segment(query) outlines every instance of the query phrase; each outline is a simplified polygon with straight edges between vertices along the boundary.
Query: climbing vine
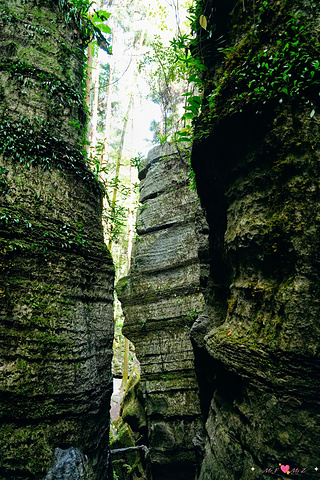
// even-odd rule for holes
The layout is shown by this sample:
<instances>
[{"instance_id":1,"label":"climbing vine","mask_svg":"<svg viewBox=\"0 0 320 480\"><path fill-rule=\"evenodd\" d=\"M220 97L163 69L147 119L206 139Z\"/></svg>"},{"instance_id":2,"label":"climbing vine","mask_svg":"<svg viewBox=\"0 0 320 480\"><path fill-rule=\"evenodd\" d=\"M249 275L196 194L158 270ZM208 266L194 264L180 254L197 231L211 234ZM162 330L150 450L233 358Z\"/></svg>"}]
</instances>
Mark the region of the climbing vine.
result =
<instances>
[{"instance_id":1,"label":"climbing vine","mask_svg":"<svg viewBox=\"0 0 320 480\"><path fill-rule=\"evenodd\" d=\"M84 179L93 180L95 175L88 169L83 169L83 152L77 148L71 148L62 136L55 133L59 124L52 122L45 121L36 117L32 123L28 118L21 116L15 121L0 119L0 151L4 159L12 159L15 163L19 163L28 168L32 165L39 165L45 170L51 170L53 162L57 170L69 170ZM0 172L3 176L3 172Z\"/></svg>"},{"instance_id":2,"label":"climbing vine","mask_svg":"<svg viewBox=\"0 0 320 480\"><path fill-rule=\"evenodd\" d=\"M15 61L2 59L0 62L0 71L5 71L14 77L17 84L22 86L25 88L36 88L37 84L39 84L44 88L48 95L48 99L51 101L58 100L58 107L71 106L75 105L80 106L82 105L82 97L78 90L74 88L74 86L61 80L54 75L40 70L30 65L24 60ZM58 108L52 106L51 109Z\"/></svg>"},{"instance_id":3,"label":"climbing vine","mask_svg":"<svg viewBox=\"0 0 320 480\"><path fill-rule=\"evenodd\" d=\"M36 250L45 255L51 250L59 249L63 251L77 251L81 253L85 252L87 255L91 250L91 246L87 240L87 236L84 230L83 224L80 222L59 223L52 228L52 224L42 223L35 217L29 218L25 218L18 209L14 210L6 208L3 208L0 213L0 226L3 230L3 234L2 248L6 248L8 252L18 250L27 250L29 249ZM12 229L17 237L14 242L10 239L7 245L5 239L8 235L9 239ZM32 243L28 242L28 237L32 238Z\"/></svg>"}]
</instances>

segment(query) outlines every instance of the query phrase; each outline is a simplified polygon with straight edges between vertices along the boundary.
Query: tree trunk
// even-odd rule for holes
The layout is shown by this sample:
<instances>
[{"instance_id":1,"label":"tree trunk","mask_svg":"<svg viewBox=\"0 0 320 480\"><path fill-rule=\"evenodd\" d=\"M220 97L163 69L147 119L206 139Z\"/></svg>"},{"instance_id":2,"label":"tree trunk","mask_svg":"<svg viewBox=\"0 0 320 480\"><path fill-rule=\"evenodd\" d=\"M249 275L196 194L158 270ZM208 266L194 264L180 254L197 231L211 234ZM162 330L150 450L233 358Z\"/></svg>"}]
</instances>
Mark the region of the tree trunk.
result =
<instances>
[{"instance_id":1,"label":"tree trunk","mask_svg":"<svg viewBox=\"0 0 320 480\"><path fill-rule=\"evenodd\" d=\"M90 133L90 154L93 158L96 154L96 140L98 117L99 81L100 67L99 54L100 53L96 52L96 56L91 63L93 68L91 71L91 84L90 89L88 93L93 89L93 96L91 112ZM103 8L103 0L101 0L98 6L98 10ZM90 48L90 44L88 48Z\"/></svg>"},{"instance_id":2,"label":"tree trunk","mask_svg":"<svg viewBox=\"0 0 320 480\"><path fill-rule=\"evenodd\" d=\"M110 251L111 249L114 229L115 223L117 220L115 217L115 212L118 190L120 169L125 138L129 116L132 107L133 101L133 93L132 91L129 101L126 114L125 115L122 128L120 140L118 148L116 164L115 177L115 185L113 189L112 198L110 206L111 215L115 218L110 222L109 231L108 247Z\"/></svg>"},{"instance_id":3,"label":"tree trunk","mask_svg":"<svg viewBox=\"0 0 320 480\"><path fill-rule=\"evenodd\" d=\"M109 145L110 141L111 121L111 101L113 89L114 65L114 58L109 63L109 79L107 89L106 91L107 95L105 108L104 129L104 146L103 151L101 157L101 167L107 166L108 160L108 154L110 151ZM112 47L114 47L114 28L110 27L112 28Z\"/></svg>"},{"instance_id":4,"label":"tree trunk","mask_svg":"<svg viewBox=\"0 0 320 480\"><path fill-rule=\"evenodd\" d=\"M124 356L123 367L123 372L121 385L121 389L125 389L126 386L128 381L129 371L129 340L125 337L124 336L125 342Z\"/></svg>"},{"instance_id":5,"label":"tree trunk","mask_svg":"<svg viewBox=\"0 0 320 480\"><path fill-rule=\"evenodd\" d=\"M138 73L138 62L135 67L134 75L133 77L132 88L126 113L124 117L123 125L117 154L116 169L115 177L116 181L116 185L113 190L113 194L112 199L110 206L111 215L115 213L116 200L117 196L118 188L117 182L119 177L120 167L124 145L125 137L127 129L127 126L129 119L130 112L132 108L136 89L136 84ZM109 229L109 233L108 248L111 249L113 232L114 228L114 222L111 222ZM141 32L140 35L135 38L134 47L139 41L139 45L137 49L138 53L140 51L143 41L143 35Z\"/></svg>"},{"instance_id":6,"label":"tree trunk","mask_svg":"<svg viewBox=\"0 0 320 480\"><path fill-rule=\"evenodd\" d=\"M127 250L126 255L127 275L129 274L131 263L131 255L132 251L134 230L133 225L134 213L133 209L134 197L134 189L132 171L132 166L130 163L130 190L129 201L127 231ZM121 388L125 388L127 384L129 373L129 339L125 337L125 341L124 357L123 366L123 374L122 379Z\"/></svg>"}]
</instances>

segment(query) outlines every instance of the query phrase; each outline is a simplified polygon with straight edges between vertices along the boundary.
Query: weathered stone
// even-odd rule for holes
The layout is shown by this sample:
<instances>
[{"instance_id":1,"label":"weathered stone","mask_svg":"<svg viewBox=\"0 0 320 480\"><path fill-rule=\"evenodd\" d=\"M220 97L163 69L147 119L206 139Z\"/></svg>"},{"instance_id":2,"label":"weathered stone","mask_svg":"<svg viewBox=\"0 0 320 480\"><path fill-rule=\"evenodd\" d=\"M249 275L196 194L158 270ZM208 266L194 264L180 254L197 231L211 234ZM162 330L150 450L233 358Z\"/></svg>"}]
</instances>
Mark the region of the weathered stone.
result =
<instances>
[{"instance_id":1,"label":"weathered stone","mask_svg":"<svg viewBox=\"0 0 320 480\"><path fill-rule=\"evenodd\" d=\"M0 173L1 177L0 226L0 479L37 480L43 478L51 463L55 449L78 449L88 456L88 464L94 473L94 480L106 480L109 425L108 412L112 386L111 364L113 332L113 268L111 259L104 244L101 221L102 205L100 187L86 165L81 152L81 126L84 120L82 93L83 69L83 54L76 42L73 25L66 25L57 1L17 1L0 2L0 112Z\"/></svg>"},{"instance_id":2,"label":"weathered stone","mask_svg":"<svg viewBox=\"0 0 320 480\"><path fill-rule=\"evenodd\" d=\"M146 414L145 410L143 394L141 389L140 378L140 374L137 368L134 368L129 378L121 404L120 416L124 422L128 423L134 432L138 433L140 437L145 435L147 426L146 419Z\"/></svg>"},{"instance_id":3,"label":"weathered stone","mask_svg":"<svg viewBox=\"0 0 320 480\"><path fill-rule=\"evenodd\" d=\"M50 468L44 480L93 480L94 476L92 470L88 464L87 458L82 453L80 450L71 447L66 450L61 450L60 448L56 448L54 454L53 464Z\"/></svg>"},{"instance_id":4,"label":"weathered stone","mask_svg":"<svg viewBox=\"0 0 320 480\"><path fill-rule=\"evenodd\" d=\"M206 79L207 94L214 83L217 88L211 110L204 108L193 150L192 162L196 175L198 190L210 227L210 276L205 313L197 319L192 329L202 409L206 422L207 437L204 460L199 480L216 480L264 478L263 470L279 468L279 463L301 470L305 468L308 479L317 478L320 440L319 423L319 314L319 242L320 238L319 209L319 127L313 116L319 107L318 88L300 75L310 58L318 59L319 31L319 4L296 1L286 1L246 2L245 12L240 2L208 1L203 14L217 27L216 35L225 35L227 51L226 58L220 57L212 40L204 38L202 46L209 69ZM275 75L290 67L290 74L286 81L282 78L277 80L280 90L274 90ZM264 77L262 62L268 63L269 74ZM300 56L305 52L298 69L293 59ZM295 58L293 53L297 40L300 47ZM314 71L315 83L319 84L319 72ZM286 50L284 41L289 35L291 39ZM297 91L294 82L298 77L301 83ZM261 19L257 19L254 3L260 12ZM274 476L279 479L283 473L278 470ZM240 78L245 68L245 82ZM278 53L279 61L272 63ZM206 136L201 133L206 127Z\"/></svg>"},{"instance_id":5,"label":"weathered stone","mask_svg":"<svg viewBox=\"0 0 320 480\"><path fill-rule=\"evenodd\" d=\"M114 422L111 428L112 433L110 443L111 448L113 469L115 476L121 480L138 480L136 479L146 480L146 476L143 465L145 462L145 453L143 449L145 447L135 447L134 433L129 425L120 417L116 422Z\"/></svg>"},{"instance_id":6,"label":"weathered stone","mask_svg":"<svg viewBox=\"0 0 320 480\"><path fill-rule=\"evenodd\" d=\"M124 334L133 341L141 367L141 383L146 408L152 475L155 480L193 479L196 471L196 458L192 441L200 427L200 410L197 385L194 373L194 359L190 336L190 327L198 313L202 311L204 302L201 287L203 272L198 253L201 245L205 243L206 224L200 213L196 195L189 187L187 161L172 146L157 147L150 152L140 173L141 185L140 199L142 206L137 219L138 239L135 244L130 275L120 280L117 289L125 312ZM201 233L196 234L197 224L201 225Z\"/></svg>"}]
</instances>

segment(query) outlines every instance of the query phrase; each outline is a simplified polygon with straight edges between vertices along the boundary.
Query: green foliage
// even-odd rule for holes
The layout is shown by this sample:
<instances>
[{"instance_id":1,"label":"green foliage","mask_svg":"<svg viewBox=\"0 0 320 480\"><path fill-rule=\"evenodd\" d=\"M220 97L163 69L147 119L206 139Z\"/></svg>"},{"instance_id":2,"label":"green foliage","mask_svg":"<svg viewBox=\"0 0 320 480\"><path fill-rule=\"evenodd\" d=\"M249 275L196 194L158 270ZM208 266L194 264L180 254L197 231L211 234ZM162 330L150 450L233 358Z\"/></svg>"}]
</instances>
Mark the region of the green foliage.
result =
<instances>
[{"instance_id":1,"label":"green foliage","mask_svg":"<svg viewBox=\"0 0 320 480\"><path fill-rule=\"evenodd\" d=\"M4 157L22 165L28 168L32 165L40 165L45 170L50 170L53 166L61 171L65 169L71 171L85 180L93 181L94 177L90 170L84 167L84 159L83 152L77 148L70 148L60 133L56 133L59 126L57 123L44 121L36 117L31 121L27 118L20 115L16 121L6 120L0 119L0 153Z\"/></svg>"},{"instance_id":2,"label":"green foliage","mask_svg":"<svg viewBox=\"0 0 320 480\"><path fill-rule=\"evenodd\" d=\"M6 178L8 171L6 168L0 165L0 194L5 194L9 192L10 191L10 187L7 181L7 178Z\"/></svg>"},{"instance_id":3,"label":"green foliage","mask_svg":"<svg viewBox=\"0 0 320 480\"><path fill-rule=\"evenodd\" d=\"M128 206L126 203L130 196L130 188L128 185L128 180L121 175L115 176L115 166L112 160L112 155L110 155L107 164L102 164L102 155L104 151L104 141L99 141L96 146L95 155L89 157L89 167L100 186L104 194L106 202L103 212L103 219L105 228L105 232L112 244L117 243L121 243L126 231L128 216ZM129 160L132 166L138 169L141 161L141 155ZM117 188L118 198L114 203L112 200L113 188ZM139 185L134 185L134 192L137 192Z\"/></svg>"},{"instance_id":4,"label":"green foliage","mask_svg":"<svg viewBox=\"0 0 320 480\"><path fill-rule=\"evenodd\" d=\"M204 14L204 10L205 6L203 1L197 1L192 3L189 9L189 18L191 30L193 40L193 44L196 48L197 47L199 40L192 34L197 33L201 30L201 26L199 21L200 17Z\"/></svg>"},{"instance_id":5,"label":"green foliage","mask_svg":"<svg viewBox=\"0 0 320 480\"><path fill-rule=\"evenodd\" d=\"M111 54L111 49L109 41L103 34L110 34L111 30L109 26L104 23L111 15L103 10L96 10L91 18L90 12L91 8L95 3L95 2L88 0L59 0L59 6L63 12L66 23L73 24L77 27L78 31L75 31L78 40L78 44L85 47L95 38L100 47L104 49L107 53Z\"/></svg>"},{"instance_id":6,"label":"green foliage","mask_svg":"<svg viewBox=\"0 0 320 480\"><path fill-rule=\"evenodd\" d=\"M152 50L144 61L144 66L152 64L155 66L150 75L149 83L151 88L151 99L161 106L163 117L162 126L153 122L151 130L155 132L154 139L155 143L165 144L173 134L174 141L186 141L190 142L192 138L192 132L194 123L199 114L202 102L202 98L197 92L202 89L202 73L207 69L200 60L193 53L196 40L189 35L184 34L180 34L170 42L170 46L164 46L159 37L155 37L155 41L151 44ZM181 97L185 97L184 114L179 114L179 105L184 101Z\"/></svg>"},{"instance_id":7,"label":"green foliage","mask_svg":"<svg viewBox=\"0 0 320 480\"><path fill-rule=\"evenodd\" d=\"M54 230L46 224L40 223L38 219L33 217L27 218L17 209L0 208L0 228L8 233L9 231L19 232L19 236L23 238L23 241L16 240L15 243L11 243L8 247L11 251L15 250L34 249L45 253L53 249L59 249L65 251L73 250L90 252L90 247L88 244L82 222L77 222L64 224L62 221ZM32 237L32 244L26 241ZM36 235L37 240L33 239Z\"/></svg>"},{"instance_id":8,"label":"green foliage","mask_svg":"<svg viewBox=\"0 0 320 480\"><path fill-rule=\"evenodd\" d=\"M75 83L75 79L71 79L71 72L69 66L70 56L75 56L81 63L84 59L84 54L77 48L73 47L62 40L59 43L59 51L58 56L61 67L58 74L50 73L34 65L32 54L30 54L30 62L26 59L19 58L19 51L11 59L0 59L0 71L9 76L10 82L15 84L18 97L27 95L46 102L46 120L35 117L31 119L20 115L11 120L9 112L12 110L6 104L7 98L2 103L2 109L0 123L0 152L5 158L9 158L28 167L32 164L39 164L45 169L50 169L54 164L59 170L66 166L84 178L93 179L91 173L83 166L85 155L81 150L86 132L85 119L85 106L83 100L86 92L81 91L81 78ZM28 22L6 6L1 6L2 20L8 24L19 24L25 31L25 38L33 37L35 33L46 36L50 33L43 28ZM66 109L77 115L78 119L70 123L76 130L75 138L79 138L80 148L70 148L66 141L66 130L62 132ZM68 81L58 77L61 70ZM15 51L16 45L12 42L9 47ZM82 81L82 89L86 83Z\"/></svg>"},{"instance_id":9,"label":"green foliage","mask_svg":"<svg viewBox=\"0 0 320 480\"><path fill-rule=\"evenodd\" d=\"M174 53L177 62L178 62L182 65L181 69L184 73L187 84L187 91L181 95L185 97L186 101L184 108L185 112L182 117L182 121L184 122L184 128L175 135L176 140L182 142L186 141L191 143L193 136L193 128L198 117L199 116L202 104L202 97L197 93L202 91L203 87L203 82L202 78L203 74L206 70L206 68L202 61L196 54L197 41L192 35L180 34L171 41L171 47ZM192 7L189 12L192 16Z\"/></svg>"},{"instance_id":10,"label":"green foliage","mask_svg":"<svg viewBox=\"0 0 320 480\"><path fill-rule=\"evenodd\" d=\"M82 96L78 89L75 89L71 83L64 82L52 74L40 70L30 65L24 60L12 61L13 60L0 59L0 71L6 71L12 76L19 86L26 88L36 88L37 85L41 85L47 93L49 101L59 100L56 105L51 105L51 112L58 108L63 108L67 106L82 106Z\"/></svg>"},{"instance_id":11,"label":"green foliage","mask_svg":"<svg viewBox=\"0 0 320 480\"><path fill-rule=\"evenodd\" d=\"M251 30L243 41L238 45L225 51L225 59L223 73L216 87L208 97L210 109L215 109L224 90L224 85L232 83L234 89L240 92L234 96L228 107L230 113L240 111L249 101L264 104L270 100L276 100L281 103L290 98L301 98L307 105L310 101L309 93L314 95L315 88L320 82L319 44L310 39L309 26L301 23L301 16L290 13L284 25L280 25L272 34L272 42L260 48L260 37ZM271 6L265 1L260 9L261 15L257 20L258 25L263 28L263 13L276 14ZM311 118L315 113L312 109L310 114ZM243 62L236 62L240 56Z\"/></svg>"},{"instance_id":12,"label":"green foliage","mask_svg":"<svg viewBox=\"0 0 320 480\"><path fill-rule=\"evenodd\" d=\"M130 161L131 165L139 170L141 168L142 164L143 157L142 154L138 154L137 156L130 159Z\"/></svg>"},{"instance_id":13,"label":"green foliage","mask_svg":"<svg viewBox=\"0 0 320 480\"><path fill-rule=\"evenodd\" d=\"M103 217L104 221L107 226L112 226L112 233L107 227L107 233L111 233L111 243L115 243L119 242L124 233L124 230L126 226L127 216L128 211L126 207L122 203L122 199L115 202L114 205L110 205L109 208L104 210Z\"/></svg>"},{"instance_id":14,"label":"green foliage","mask_svg":"<svg viewBox=\"0 0 320 480\"><path fill-rule=\"evenodd\" d=\"M174 127L174 124L178 122L179 117L178 110L179 99L182 91L185 91L185 66L177 57L175 52L171 46L165 46L158 35L151 44L151 51L145 57L143 62L139 68L153 67L148 69L148 81L151 91L150 97L153 102L160 105L163 119L162 124L158 126L154 124L153 129L155 132L155 143L164 143L168 138L171 131Z\"/></svg>"},{"instance_id":15,"label":"green foliage","mask_svg":"<svg viewBox=\"0 0 320 480\"><path fill-rule=\"evenodd\" d=\"M111 35L111 28L105 23L111 15L103 10L95 10L92 18L89 12L95 2L88 0L58 0L59 7L63 14L65 22L73 26L74 30L73 32L79 47L84 48L93 40L95 39L100 47L104 49L107 53L111 54L111 48L108 40L104 35ZM3 23L14 25L22 22L27 31L26 38L33 38L35 32L42 35L48 35L51 33L42 27L27 23L14 12L7 5L1 5L1 19Z\"/></svg>"}]
</instances>

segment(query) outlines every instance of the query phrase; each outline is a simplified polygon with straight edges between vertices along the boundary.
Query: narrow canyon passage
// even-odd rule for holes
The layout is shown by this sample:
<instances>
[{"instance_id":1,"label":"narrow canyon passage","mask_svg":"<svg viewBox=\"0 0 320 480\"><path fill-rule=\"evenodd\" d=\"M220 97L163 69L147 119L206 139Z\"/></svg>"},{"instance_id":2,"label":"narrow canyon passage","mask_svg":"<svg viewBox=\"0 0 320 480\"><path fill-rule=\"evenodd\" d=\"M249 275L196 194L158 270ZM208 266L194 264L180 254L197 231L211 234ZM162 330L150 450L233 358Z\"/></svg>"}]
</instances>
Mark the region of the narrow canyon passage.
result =
<instances>
[{"instance_id":1,"label":"narrow canyon passage","mask_svg":"<svg viewBox=\"0 0 320 480\"><path fill-rule=\"evenodd\" d=\"M261 480L294 476L317 480L319 476L319 264L319 166L320 4L318 0L198 0L187 2L125 2L77 0L0 0L0 480ZM112 397L113 383L119 389Z\"/></svg>"}]
</instances>

